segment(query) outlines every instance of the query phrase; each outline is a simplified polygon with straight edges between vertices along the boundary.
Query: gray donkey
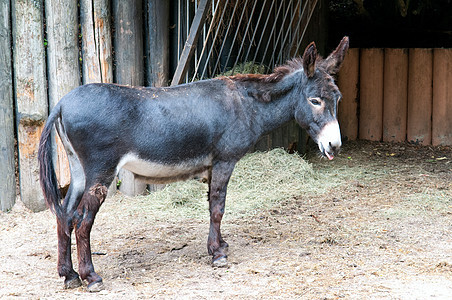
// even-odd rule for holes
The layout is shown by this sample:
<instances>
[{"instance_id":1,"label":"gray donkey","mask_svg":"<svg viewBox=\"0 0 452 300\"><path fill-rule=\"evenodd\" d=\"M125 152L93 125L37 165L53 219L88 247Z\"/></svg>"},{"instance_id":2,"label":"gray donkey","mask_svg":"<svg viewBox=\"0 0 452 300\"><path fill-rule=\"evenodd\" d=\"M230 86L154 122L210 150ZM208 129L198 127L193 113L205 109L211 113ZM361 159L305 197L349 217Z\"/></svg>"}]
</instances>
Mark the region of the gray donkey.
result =
<instances>
[{"instance_id":1,"label":"gray donkey","mask_svg":"<svg viewBox=\"0 0 452 300\"><path fill-rule=\"evenodd\" d=\"M307 47L301 59L294 59L276 69L270 75L237 75L206 80L164 88L153 88L122 86L113 84L90 84L78 87L62 98L51 112L41 137L39 150L40 180L46 201L57 217L58 247L58 274L65 277L65 288L73 288L81 285L81 279L88 281L88 290L95 291L102 289L102 278L95 272L91 257L90 234L96 214L105 198L109 186L121 167L129 170L148 182L162 183L186 179L202 172L208 172L210 223L207 247L214 266L223 266L227 264L226 249L228 245L221 236L220 225L224 213L227 185L234 167L237 162L260 137L294 118L309 134L318 145L320 152L331 161L341 147L341 137L336 115L338 102L342 97L331 75L337 73L346 53L349 43L348 37L344 37L335 51L325 59L319 57L314 42ZM66 197L62 199L55 173L52 157L51 129L55 126L67 153L71 174L71 181ZM74 271L71 256L71 234L74 229L76 236L79 272Z\"/></svg>"}]
</instances>

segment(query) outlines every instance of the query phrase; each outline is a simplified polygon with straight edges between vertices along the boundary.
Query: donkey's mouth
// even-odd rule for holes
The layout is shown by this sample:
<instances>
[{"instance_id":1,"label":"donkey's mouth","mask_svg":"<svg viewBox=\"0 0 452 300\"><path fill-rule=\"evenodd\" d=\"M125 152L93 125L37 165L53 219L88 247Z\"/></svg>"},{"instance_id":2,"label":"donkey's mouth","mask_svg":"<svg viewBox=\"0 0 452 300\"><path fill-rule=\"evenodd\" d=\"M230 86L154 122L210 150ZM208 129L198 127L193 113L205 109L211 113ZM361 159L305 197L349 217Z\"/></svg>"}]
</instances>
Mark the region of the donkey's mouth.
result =
<instances>
[{"instance_id":1,"label":"donkey's mouth","mask_svg":"<svg viewBox=\"0 0 452 300\"><path fill-rule=\"evenodd\" d=\"M330 160L332 160L334 158L334 154L331 154L326 151L325 150L324 155Z\"/></svg>"},{"instance_id":2,"label":"donkey's mouth","mask_svg":"<svg viewBox=\"0 0 452 300\"><path fill-rule=\"evenodd\" d=\"M330 152L325 149L321 143L319 143L319 147L320 151L324 157L326 157L330 160L334 159L335 154L334 152Z\"/></svg>"}]
</instances>

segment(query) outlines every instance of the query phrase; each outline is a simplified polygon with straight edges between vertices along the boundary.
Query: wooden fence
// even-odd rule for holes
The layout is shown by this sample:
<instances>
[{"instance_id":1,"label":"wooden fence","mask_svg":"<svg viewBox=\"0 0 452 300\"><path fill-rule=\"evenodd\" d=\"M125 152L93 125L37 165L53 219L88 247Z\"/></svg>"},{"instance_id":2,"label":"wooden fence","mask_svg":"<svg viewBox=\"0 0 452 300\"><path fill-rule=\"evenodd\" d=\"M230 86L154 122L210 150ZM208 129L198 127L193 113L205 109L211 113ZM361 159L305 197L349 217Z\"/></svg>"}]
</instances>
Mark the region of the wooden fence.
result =
<instances>
[{"instance_id":1,"label":"wooden fence","mask_svg":"<svg viewBox=\"0 0 452 300\"><path fill-rule=\"evenodd\" d=\"M339 108L339 119L342 135L351 140L358 139L398 142L408 141L425 145L452 145L452 49L415 49L350 49L339 74L338 83L343 95L343 99Z\"/></svg>"},{"instance_id":2,"label":"wooden fence","mask_svg":"<svg viewBox=\"0 0 452 300\"><path fill-rule=\"evenodd\" d=\"M44 210L45 206L39 183L37 155L39 139L49 111L66 93L83 83L100 82L113 82L132 85L165 85L168 81L168 56L163 54L168 52L168 19L169 5L167 0L14 0L0 2L0 145L0 210L7 211L14 205L16 194L16 174L18 174L21 200L29 208L34 211ZM70 179L69 169L61 143L56 141L56 160L57 176L62 185L68 184ZM15 152L18 153L18 168L19 172L15 172ZM150 32L159 38L159 42L148 38Z\"/></svg>"}]
</instances>

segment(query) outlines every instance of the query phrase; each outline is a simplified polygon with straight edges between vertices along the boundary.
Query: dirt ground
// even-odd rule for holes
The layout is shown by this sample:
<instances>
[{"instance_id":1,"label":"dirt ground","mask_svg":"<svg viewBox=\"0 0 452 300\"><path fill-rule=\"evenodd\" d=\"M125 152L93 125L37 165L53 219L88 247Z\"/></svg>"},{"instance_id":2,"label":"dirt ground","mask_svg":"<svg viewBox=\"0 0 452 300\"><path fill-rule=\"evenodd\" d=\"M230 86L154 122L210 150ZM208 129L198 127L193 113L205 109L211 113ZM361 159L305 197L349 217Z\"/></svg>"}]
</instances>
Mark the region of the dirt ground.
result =
<instances>
[{"instance_id":1,"label":"dirt ground","mask_svg":"<svg viewBox=\"0 0 452 300\"><path fill-rule=\"evenodd\" d=\"M243 216L224 219L222 233L229 244L229 267L213 269L206 248L208 225L207 211L204 218L160 218L155 212L142 209L130 210L126 208L136 205L136 200L118 195L108 198L97 217L92 234L92 247L95 267L104 280L105 290L95 294L86 293L85 286L72 290L64 290L56 269L56 223L51 212L31 213L19 203L8 213L0 213L0 299L10 299L269 299L452 299L452 150L447 147L423 147L414 145L362 142L348 142L336 160L328 161L315 155L308 157L315 169L340 179L340 184L325 193L307 196L303 194ZM343 171L355 168L357 173L352 176L342 176Z\"/></svg>"}]
</instances>

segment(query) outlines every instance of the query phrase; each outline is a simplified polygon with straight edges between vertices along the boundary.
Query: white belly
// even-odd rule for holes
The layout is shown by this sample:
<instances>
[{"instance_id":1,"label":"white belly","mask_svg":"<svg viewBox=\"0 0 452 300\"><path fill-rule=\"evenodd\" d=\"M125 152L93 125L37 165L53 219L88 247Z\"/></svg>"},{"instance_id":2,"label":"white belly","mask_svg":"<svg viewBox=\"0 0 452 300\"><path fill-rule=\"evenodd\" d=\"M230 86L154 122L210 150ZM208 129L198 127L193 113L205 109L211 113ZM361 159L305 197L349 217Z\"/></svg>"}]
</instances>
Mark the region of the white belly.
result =
<instances>
[{"instance_id":1,"label":"white belly","mask_svg":"<svg viewBox=\"0 0 452 300\"><path fill-rule=\"evenodd\" d=\"M126 169L144 178L141 179L148 181L148 182L163 183L191 178L201 174L211 166L212 161L211 157L207 157L189 160L176 164L163 164L140 159L137 155L130 153L122 157L117 167L117 173L121 167L122 168Z\"/></svg>"}]
</instances>

